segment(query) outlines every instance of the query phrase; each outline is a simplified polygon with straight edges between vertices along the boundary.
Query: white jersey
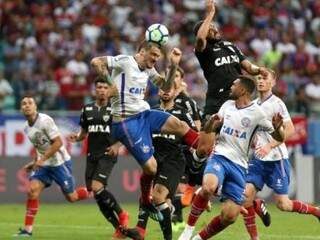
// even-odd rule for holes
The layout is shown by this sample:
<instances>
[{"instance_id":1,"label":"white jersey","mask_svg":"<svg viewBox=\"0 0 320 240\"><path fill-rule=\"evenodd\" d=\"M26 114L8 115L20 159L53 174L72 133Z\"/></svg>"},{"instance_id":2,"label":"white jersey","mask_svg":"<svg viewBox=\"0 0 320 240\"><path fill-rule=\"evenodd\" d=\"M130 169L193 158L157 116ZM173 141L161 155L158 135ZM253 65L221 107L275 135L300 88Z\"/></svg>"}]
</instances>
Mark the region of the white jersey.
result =
<instances>
[{"instance_id":1,"label":"white jersey","mask_svg":"<svg viewBox=\"0 0 320 240\"><path fill-rule=\"evenodd\" d=\"M58 128L52 118L46 114L38 113L37 117L33 125L31 127L26 120L24 131L36 149L37 155L37 160L39 160L50 146L53 139L60 135ZM70 160L70 156L64 146L61 146L58 152L57 152L50 158L45 161L44 166L58 166L64 163L65 161Z\"/></svg>"},{"instance_id":2,"label":"white jersey","mask_svg":"<svg viewBox=\"0 0 320 240\"><path fill-rule=\"evenodd\" d=\"M111 105L112 109L111 113L116 116L133 115L151 108L149 105L144 99L144 94L147 86L148 80L153 80L158 74L155 68L149 69L141 70L133 56L119 55L115 57L108 56L107 59L108 69L112 70L111 78L112 78L117 87L118 92L118 96L112 97L111 101Z\"/></svg>"},{"instance_id":3,"label":"white jersey","mask_svg":"<svg viewBox=\"0 0 320 240\"><path fill-rule=\"evenodd\" d=\"M272 118L275 114L279 113L283 116L283 121L286 122L291 121L291 119L287 109L284 103L281 99L276 96L272 94L272 95L262 102L261 103L260 99L255 99L254 102L261 106L269 122L272 123ZM264 157L263 159L258 159L265 161L275 161L288 158L288 152L285 143L282 143L282 144L272 149L269 154ZM266 132L262 130L264 129L258 129L255 140L255 142L254 146L256 147L260 147L265 145L271 141L272 141L272 137Z\"/></svg>"},{"instance_id":4,"label":"white jersey","mask_svg":"<svg viewBox=\"0 0 320 240\"><path fill-rule=\"evenodd\" d=\"M266 131L273 132L273 127L270 121L268 121L265 115L259 105L253 102L248 106L244 108L237 108L234 100L229 100L223 104L218 113L218 114L223 120L223 124L219 134L215 148L215 154L221 155L227 158L231 161L245 168L248 168L249 152L250 146L254 136L259 126Z\"/></svg>"}]
</instances>

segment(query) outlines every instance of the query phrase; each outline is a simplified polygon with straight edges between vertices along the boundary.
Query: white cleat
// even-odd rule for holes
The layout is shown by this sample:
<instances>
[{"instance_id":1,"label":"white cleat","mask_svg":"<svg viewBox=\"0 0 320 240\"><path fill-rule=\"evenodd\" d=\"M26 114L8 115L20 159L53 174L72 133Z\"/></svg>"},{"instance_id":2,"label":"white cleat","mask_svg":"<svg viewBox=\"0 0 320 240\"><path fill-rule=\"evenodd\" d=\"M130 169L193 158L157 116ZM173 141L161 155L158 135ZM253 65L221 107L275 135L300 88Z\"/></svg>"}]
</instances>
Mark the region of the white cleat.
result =
<instances>
[{"instance_id":1,"label":"white cleat","mask_svg":"<svg viewBox=\"0 0 320 240\"><path fill-rule=\"evenodd\" d=\"M193 232L195 228L194 226L190 226L186 224L184 231L182 232L178 239L179 240L190 240L193 234Z\"/></svg>"},{"instance_id":2,"label":"white cleat","mask_svg":"<svg viewBox=\"0 0 320 240\"><path fill-rule=\"evenodd\" d=\"M203 240L199 234L198 234L191 239L193 240Z\"/></svg>"}]
</instances>

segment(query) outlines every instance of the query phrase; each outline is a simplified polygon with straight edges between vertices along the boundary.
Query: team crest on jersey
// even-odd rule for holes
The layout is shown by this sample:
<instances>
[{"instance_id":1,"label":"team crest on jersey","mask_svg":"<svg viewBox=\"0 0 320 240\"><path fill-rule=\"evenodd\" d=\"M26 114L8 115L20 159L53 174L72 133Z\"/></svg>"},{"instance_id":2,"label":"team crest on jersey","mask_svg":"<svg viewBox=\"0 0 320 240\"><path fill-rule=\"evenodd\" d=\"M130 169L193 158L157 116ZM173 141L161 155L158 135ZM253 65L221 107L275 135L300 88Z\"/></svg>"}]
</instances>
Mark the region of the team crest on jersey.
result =
<instances>
[{"instance_id":1,"label":"team crest on jersey","mask_svg":"<svg viewBox=\"0 0 320 240\"><path fill-rule=\"evenodd\" d=\"M251 120L249 118L245 117L241 119L241 123L243 127L247 127L246 128L250 126Z\"/></svg>"},{"instance_id":2,"label":"team crest on jersey","mask_svg":"<svg viewBox=\"0 0 320 240\"><path fill-rule=\"evenodd\" d=\"M106 114L106 115L103 116L103 120L106 122L109 120L110 116Z\"/></svg>"},{"instance_id":3,"label":"team crest on jersey","mask_svg":"<svg viewBox=\"0 0 320 240\"><path fill-rule=\"evenodd\" d=\"M216 163L214 163L213 166L214 169L219 172L220 170L221 172L221 168L220 164Z\"/></svg>"},{"instance_id":4,"label":"team crest on jersey","mask_svg":"<svg viewBox=\"0 0 320 240\"><path fill-rule=\"evenodd\" d=\"M143 144L141 147L142 151L145 153L151 152L150 151L150 146Z\"/></svg>"}]
</instances>

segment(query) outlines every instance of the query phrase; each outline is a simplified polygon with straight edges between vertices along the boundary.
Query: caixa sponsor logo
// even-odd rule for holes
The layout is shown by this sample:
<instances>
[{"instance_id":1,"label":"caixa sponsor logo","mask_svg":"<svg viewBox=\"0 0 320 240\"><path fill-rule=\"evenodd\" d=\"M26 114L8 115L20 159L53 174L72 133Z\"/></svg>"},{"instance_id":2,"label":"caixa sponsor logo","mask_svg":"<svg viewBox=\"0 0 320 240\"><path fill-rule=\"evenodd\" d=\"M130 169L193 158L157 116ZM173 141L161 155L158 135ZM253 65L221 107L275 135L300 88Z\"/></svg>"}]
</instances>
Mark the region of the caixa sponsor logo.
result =
<instances>
[{"instance_id":1,"label":"caixa sponsor logo","mask_svg":"<svg viewBox=\"0 0 320 240\"><path fill-rule=\"evenodd\" d=\"M247 137L246 135L248 134L245 132L239 131L241 130L234 129L230 127L228 127L224 125L222 129L222 132L229 135L242 139L246 139Z\"/></svg>"},{"instance_id":2,"label":"caixa sponsor logo","mask_svg":"<svg viewBox=\"0 0 320 240\"><path fill-rule=\"evenodd\" d=\"M132 88L129 88L129 92L133 94L144 94L145 90L145 88L134 87L130 87Z\"/></svg>"}]
</instances>

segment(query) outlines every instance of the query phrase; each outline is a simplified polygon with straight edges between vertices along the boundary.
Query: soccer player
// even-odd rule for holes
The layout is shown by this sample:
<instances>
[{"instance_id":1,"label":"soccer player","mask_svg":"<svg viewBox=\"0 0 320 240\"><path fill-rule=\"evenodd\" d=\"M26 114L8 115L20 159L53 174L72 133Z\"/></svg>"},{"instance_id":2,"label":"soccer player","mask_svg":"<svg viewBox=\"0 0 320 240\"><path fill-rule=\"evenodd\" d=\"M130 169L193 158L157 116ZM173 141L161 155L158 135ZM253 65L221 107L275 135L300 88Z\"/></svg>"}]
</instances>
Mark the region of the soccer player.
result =
<instances>
[{"instance_id":1,"label":"soccer player","mask_svg":"<svg viewBox=\"0 0 320 240\"><path fill-rule=\"evenodd\" d=\"M166 112L151 110L148 104L144 99L144 92L147 85L148 79L161 89L166 90L170 89L173 83L177 67L181 58L181 51L175 47L169 56L170 66L166 77L159 75L155 69L154 66L161 56L161 46L144 41L139 48L137 53L133 56L120 55L115 57L110 56L98 57L92 59L91 63L98 74L106 79L111 87L117 91L117 94L111 98L111 105L113 118L112 127L112 136L124 144L141 166L143 171L140 181L141 185L141 199L142 203L151 209L155 210L150 201L150 193L153 176L156 174L157 164L153 154L151 134L156 133L173 134L183 138L184 142L188 145L193 146L197 145L198 133L192 129L184 122ZM159 212L157 212L159 218L161 218ZM110 78L109 71L112 73Z\"/></svg>"},{"instance_id":2,"label":"soccer player","mask_svg":"<svg viewBox=\"0 0 320 240\"><path fill-rule=\"evenodd\" d=\"M68 201L73 202L88 198L89 196L87 189L84 187L75 188L75 182L72 173L72 168L70 156L63 145L60 133L53 119L49 116L45 114L37 112L37 106L35 100L32 96L24 96L21 100L20 104L22 113L27 120L25 124L24 131L36 149L36 159L31 163L26 165L25 168L31 171L30 178L30 187L28 191L28 198L26 204L25 227L13 236L20 237L31 237L33 228L34 219L37 213L39 206L39 197L42 191L51 185L53 181L57 183Z\"/></svg>"},{"instance_id":3,"label":"soccer player","mask_svg":"<svg viewBox=\"0 0 320 240\"><path fill-rule=\"evenodd\" d=\"M256 66L246 59L241 50L232 43L227 41L224 41L216 25L212 21L215 15L215 6L213 0L206 0L206 16L204 20L197 23L194 28L194 34L196 35L195 50L195 54L198 60L208 83L208 89L206 97L206 102L204 110L204 114L205 118L209 117L213 114L217 113L224 102L229 99L230 88L233 82L241 72L243 69L251 75L266 74L265 68ZM199 161L207 154L208 149L211 150L214 141L214 137L212 133L205 134L207 133L200 131L199 148L196 155L200 158Z\"/></svg>"},{"instance_id":4,"label":"soccer player","mask_svg":"<svg viewBox=\"0 0 320 240\"><path fill-rule=\"evenodd\" d=\"M199 240L208 239L221 231L234 222L239 214L244 200L245 179L245 175L248 164L248 156L249 146L258 126L263 127L265 131L269 131L272 137L278 141L282 142L284 138L282 123L282 116L278 113L273 116L272 124L265 116L259 105L251 101L251 95L255 89L255 84L254 80L246 76L240 75L233 83L230 94L230 98L235 100L230 100L224 103L217 114L213 115L212 119L216 122L213 126L213 131L217 131L217 127L219 122L221 127L214 153L210 157L207 163L203 179L202 189L195 197L193 202L191 211L188 218L188 222L182 234L180 235L179 240L189 240L192 236L195 224L205 208L210 197L217 193L221 194L222 202L223 200L221 214L213 218L211 222L196 235L192 240Z\"/></svg>"},{"instance_id":5,"label":"soccer player","mask_svg":"<svg viewBox=\"0 0 320 240\"><path fill-rule=\"evenodd\" d=\"M320 209L300 201L296 200L290 200L288 197L288 189L290 181L290 164L288 158L288 152L285 143L279 142L273 139L265 132L260 129L258 129L254 145L255 149L253 158L249 163L246 188L246 200L244 206L246 207L248 214L244 215L244 221L248 232L252 240L259 240L255 220L254 208L252 202L258 192L262 189L265 184L274 191L274 198L277 206L280 210L290 212L296 212L304 214L310 214L320 219ZM272 121L272 116L279 111L283 117L285 138L286 139L294 133L294 127L286 107L282 100L272 93L272 89L276 82L276 76L274 71L269 68L267 76L257 76L257 88L259 95L255 102L260 105L270 122Z\"/></svg>"},{"instance_id":6,"label":"soccer player","mask_svg":"<svg viewBox=\"0 0 320 240\"><path fill-rule=\"evenodd\" d=\"M114 141L111 137L110 131L112 118L109 100L110 91L109 86L105 81L105 80L98 77L95 82L95 94L96 98L95 102L87 104L83 107L80 122L81 130L77 133L72 133L68 136L68 140L72 142L77 142L82 141L88 136L88 149L85 176L87 189L93 192L96 201L102 214L113 226L116 230L114 237L121 237L119 226L127 226L129 214L122 209L112 193L107 189L108 181L113 168L117 161L117 157L119 144ZM105 153L110 151L110 156Z\"/></svg>"}]
</instances>

